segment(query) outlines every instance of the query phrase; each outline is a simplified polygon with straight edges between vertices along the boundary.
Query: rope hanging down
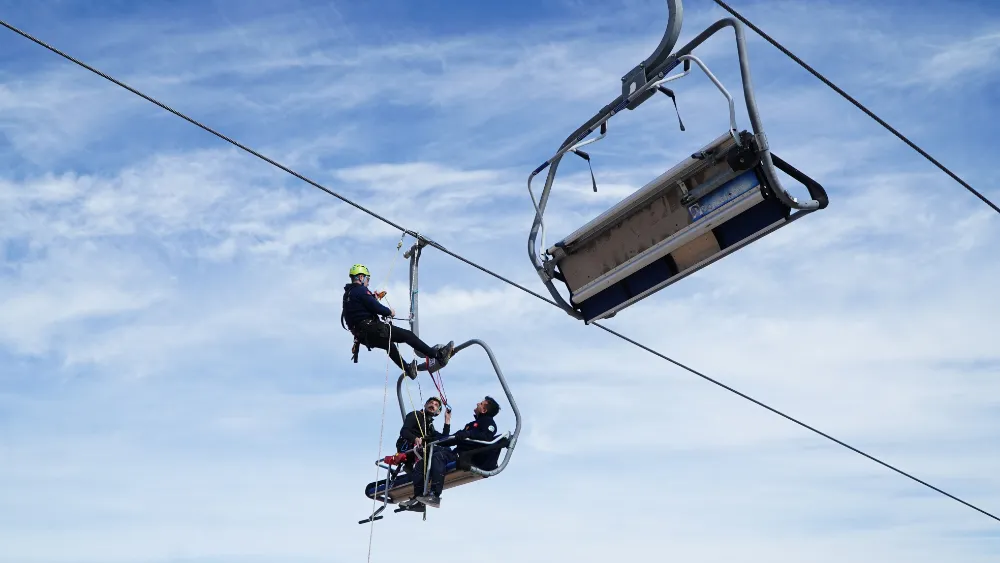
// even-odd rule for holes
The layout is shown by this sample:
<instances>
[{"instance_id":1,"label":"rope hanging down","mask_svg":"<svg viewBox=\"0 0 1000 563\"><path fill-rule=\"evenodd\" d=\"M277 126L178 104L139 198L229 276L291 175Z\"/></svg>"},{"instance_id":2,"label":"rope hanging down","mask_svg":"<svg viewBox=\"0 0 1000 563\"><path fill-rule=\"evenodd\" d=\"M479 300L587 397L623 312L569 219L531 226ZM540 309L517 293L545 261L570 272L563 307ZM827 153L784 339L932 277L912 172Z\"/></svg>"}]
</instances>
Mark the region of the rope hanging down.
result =
<instances>
[{"instance_id":1,"label":"rope hanging down","mask_svg":"<svg viewBox=\"0 0 1000 563\"><path fill-rule=\"evenodd\" d=\"M383 400L380 418L380 423L377 460L382 457L382 445L384 437L385 409L389 380L389 365L391 358L387 348L386 355L385 376ZM395 265L398 259L406 234L404 232L396 246L396 252L393 259L390 263L388 271L382 283L384 292L381 294L384 296L388 290L388 283ZM371 521L368 548L368 560L370 563L374 528L374 517ZM379 465L376 464L374 482L377 482L380 470ZM391 336L392 324L389 322L389 338L391 347ZM372 509L374 514L376 503L376 499L373 495L373 499Z\"/></svg>"},{"instance_id":2,"label":"rope hanging down","mask_svg":"<svg viewBox=\"0 0 1000 563\"><path fill-rule=\"evenodd\" d=\"M981 200L999 214L1000 208L957 175L934 158L847 93L764 32L743 16L721 0L713 0L717 4L801 66L889 131Z\"/></svg>"},{"instance_id":3,"label":"rope hanging down","mask_svg":"<svg viewBox=\"0 0 1000 563\"><path fill-rule=\"evenodd\" d=\"M146 100L276 167L328 194L397 229L416 238L418 234L409 230L290 169L148 96L112 77L42 41L0 19L0 25L52 52L96 74ZM826 434L745 394L707 376L636 341L598 323L592 324L622 339L691 373L740 396L803 427L882 465L897 473L963 504L1000 523L1000 518L923 481L899 469ZM556 302L461 256L432 241L428 241L429 245L452 257L518 289L558 308L559 306Z\"/></svg>"}]
</instances>

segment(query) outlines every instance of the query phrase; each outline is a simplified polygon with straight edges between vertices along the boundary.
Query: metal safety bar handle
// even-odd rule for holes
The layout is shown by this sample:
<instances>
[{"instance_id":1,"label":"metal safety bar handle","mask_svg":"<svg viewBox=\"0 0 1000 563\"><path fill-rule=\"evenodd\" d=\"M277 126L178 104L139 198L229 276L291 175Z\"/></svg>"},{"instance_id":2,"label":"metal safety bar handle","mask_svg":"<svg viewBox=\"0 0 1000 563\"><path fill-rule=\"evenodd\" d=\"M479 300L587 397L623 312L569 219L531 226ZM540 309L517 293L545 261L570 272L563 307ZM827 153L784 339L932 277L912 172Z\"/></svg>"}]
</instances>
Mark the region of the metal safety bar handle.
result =
<instances>
[{"instance_id":1,"label":"metal safety bar handle","mask_svg":"<svg viewBox=\"0 0 1000 563\"><path fill-rule=\"evenodd\" d=\"M734 101L733 97L724 86L699 58L693 55L684 55L678 58L683 61L690 60L697 64L724 96L728 103L730 118L730 133L734 140L737 146L741 146L742 144L738 134L738 130L736 122L736 115Z\"/></svg>"},{"instance_id":2,"label":"metal safety bar handle","mask_svg":"<svg viewBox=\"0 0 1000 563\"><path fill-rule=\"evenodd\" d=\"M483 470L474 466L470 466L470 471L485 477L493 476L500 473L507 465L514 449L522 426L522 417L502 371L492 351L486 343L479 339L473 339L455 348L457 351L472 344L476 344L483 348L489 358L503 390L512 409L515 417L515 428L506 448L505 456L496 469L490 470Z\"/></svg>"}]
</instances>

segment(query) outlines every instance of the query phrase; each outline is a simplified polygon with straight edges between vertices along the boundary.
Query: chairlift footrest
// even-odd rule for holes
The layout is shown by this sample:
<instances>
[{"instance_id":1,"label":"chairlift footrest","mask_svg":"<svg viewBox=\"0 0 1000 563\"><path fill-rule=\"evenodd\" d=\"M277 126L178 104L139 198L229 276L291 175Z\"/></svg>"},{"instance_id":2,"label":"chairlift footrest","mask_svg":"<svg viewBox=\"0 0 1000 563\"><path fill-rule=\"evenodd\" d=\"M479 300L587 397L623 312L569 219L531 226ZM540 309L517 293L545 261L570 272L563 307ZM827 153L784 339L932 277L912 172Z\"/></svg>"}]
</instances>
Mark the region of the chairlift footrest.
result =
<instances>
[{"instance_id":1,"label":"chairlift footrest","mask_svg":"<svg viewBox=\"0 0 1000 563\"><path fill-rule=\"evenodd\" d=\"M371 523L380 520L384 518L383 516L376 516L374 517L370 517L359 521L358 524L362 524Z\"/></svg>"}]
</instances>

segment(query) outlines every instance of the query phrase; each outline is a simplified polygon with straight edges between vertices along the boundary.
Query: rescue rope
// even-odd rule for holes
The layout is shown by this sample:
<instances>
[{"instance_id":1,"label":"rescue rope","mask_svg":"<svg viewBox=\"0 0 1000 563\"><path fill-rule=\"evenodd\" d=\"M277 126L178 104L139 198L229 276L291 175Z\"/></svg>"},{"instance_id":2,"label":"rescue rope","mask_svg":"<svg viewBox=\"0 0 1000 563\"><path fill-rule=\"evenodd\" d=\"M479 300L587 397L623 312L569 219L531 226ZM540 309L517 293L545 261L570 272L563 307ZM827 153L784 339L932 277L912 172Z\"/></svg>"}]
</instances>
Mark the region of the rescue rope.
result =
<instances>
[{"instance_id":1,"label":"rescue rope","mask_svg":"<svg viewBox=\"0 0 1000 563\"><path fill-rule=\"evenodd\" d=\"M380 420L380 428L378 444L378 454L377 459L381 459L382 455L381 449L384 437L384 422L389 376L389 365L391 357L389 353L392 343L391 338L392 322L389 323L389 344L386 350L385 378L382 408ZM406 233L403 233L397 245L395 255L389 266L384 283L384 288L387 293L388 285L388 281L391 276L394 266L399 256L399 252L402 246ZM374 529L374 518L372 518L370 524L370 529L367 561L370 563ZM378 476L380 472L380 467L377 461L376 466L374 482L377 491ZM373 494L372 514L374 514L376 504L377 496ZM388 488L389 474L387 470L386 488L385 495L388 496Z\"/></svg>"},{"instance_id":2,"label":"rescue rope","mask_svg":"<svg viewBox=\"0 0 1000 563\"><path fill-rule=\"evenodd\" d=\"M409 382L405 381L405 385L409 402L420 432L421 442L420 451L418 454L418 447L414 446L414 453L424 459L426 458L426 446L423 442L427 436L427 430L426 411L422 409L423 416L416 416L417 410L412 400L412 395L410 391ZM418 396L421 401L420 405L426 405L422 395L422 388L417 380ZM425 460L423 464L423 477L426 482L427 470L427 464Z\"/></svg>"},{"instance_id":3,"label":"rescue rope","mask_svg":"<svg viewBox=\"0 0 1000 563\"><path fill-rule=\"evenodd\" d=\"M447 398L444 389L443 379L441 377L441 371L440 367L437 371L432 371L430 365L430 358L426 359L426 364L433 383L434 383L444 406L448 406Z\"/></svg>"}]
</instances>

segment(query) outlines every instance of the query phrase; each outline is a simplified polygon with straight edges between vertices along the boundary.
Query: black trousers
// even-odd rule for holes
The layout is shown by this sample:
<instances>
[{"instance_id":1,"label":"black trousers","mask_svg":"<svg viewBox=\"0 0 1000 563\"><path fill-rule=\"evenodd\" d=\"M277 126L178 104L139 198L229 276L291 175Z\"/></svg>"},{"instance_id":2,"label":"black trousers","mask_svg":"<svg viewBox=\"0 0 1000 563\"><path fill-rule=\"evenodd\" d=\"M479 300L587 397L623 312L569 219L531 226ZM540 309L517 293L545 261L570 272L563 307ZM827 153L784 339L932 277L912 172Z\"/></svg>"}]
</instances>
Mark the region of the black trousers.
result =
<instances>
[{"instance_id":1,"label":"black trousers","mask_svg":"<svg viewBox=\"0 0 1000 563\"><path fill-rule=\"evenodd\" d=\"M428 478L431 493L441 496L443 489L445 471L448 463L458 459L457 454L449 448L442 448L435 447L430 466ZM414 465L413 482L413 496L423 496L423 491L424 465L426 458L418 460Z\"/></svg>"},{"instance_id":2,"label":"black trousers","mask_svg":"<svg viewBox=\"0 0 1000 563\"><path fill-rule=\"evenodd\" d=\"M392 361L401 369L405 369L405 363L400 354L396 345L398 343L403 343L422 353L426 357L435 358L436 354L434 349L424 342L411 331L407 329L393 325L389 325L380 321L372 321L358 327L359 339L362 344L376 348L387 350Z\"/></svg>"}]
</instances>

